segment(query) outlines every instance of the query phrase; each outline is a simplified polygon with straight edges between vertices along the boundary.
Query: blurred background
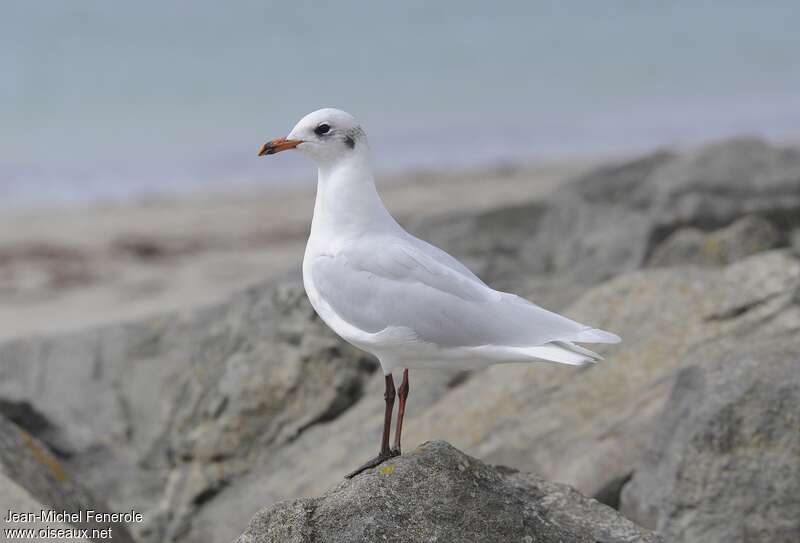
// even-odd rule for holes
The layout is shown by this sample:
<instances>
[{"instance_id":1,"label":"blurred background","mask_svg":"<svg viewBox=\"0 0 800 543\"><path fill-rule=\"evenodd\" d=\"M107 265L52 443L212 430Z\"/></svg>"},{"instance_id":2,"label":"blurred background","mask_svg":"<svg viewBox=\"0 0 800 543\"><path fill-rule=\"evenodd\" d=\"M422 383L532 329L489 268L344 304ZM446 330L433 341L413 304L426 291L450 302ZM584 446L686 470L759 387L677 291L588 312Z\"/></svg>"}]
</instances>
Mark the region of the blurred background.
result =
<instances>
[{"instance_id":1,"label":"blurred background","mask_svg":"<svg viewBox=\"0 0 800 543\"><path fill-rule=\"evenodd\" d=\"M500 464L574 487L676 543L800 542L800 96L800 8L796 1L598 2L325 2L44 0L4 3L0 16L0 510L86 508L141 511L145 522L114 526L114 542L161 543L232 541L258 510L281 500L321 495L375 450L381 428L383 378L374 361L339 339L314 315L298 278L312 214L316 171L299 153L257 158L262 142L287 133L304 114L328 105L359 117L370 136L380 193L388 208L409 231L451 253L491 285L621 336L624 342L600 351L607 359L590 369L538 364L501 366L474 373L413 371L403 450L439 438L489 464ZM587 541L632 541L630 526L614 513ZM421 510L466 509L445 494L411 496ZM354 525L373 525L381 519L352 517L354 508L333 496L326 507ZM590 513L568 494L542 515ZM436 517L431 533L448 533L449 514ZM550 535L518 533L512 540L546 540ZM276 527L277 533L306 533L305 527ZM412 479L401 479L398 489L417 489ZM298 523L314 515L285 515Z\"/></svg>"},{"instance_id":2,"label":"blurred background","mask_svg":"<svg viewBox=\"0 0 800 543\"><path fill-rule=\"evenodd\" d=\"M800 61L796 3L789 0L760 3L741 1L678 3L602 2L505 2L499 6L484 2L256 2L110 2L87 0L76 2L15 2L5 6L0 27L0 206L7 211L24 207L136 197L148 194L250 185L275 185L314 177L297 156L266 164L253 153L262 141L286 133L305 113L327 105L355 113L369 131L378 169L388 172L414 167L466 166L510 159L586 157L648 149L658 145L683 145L743 132L790 139L800 132Z\"/></svg>"}]
</instances>

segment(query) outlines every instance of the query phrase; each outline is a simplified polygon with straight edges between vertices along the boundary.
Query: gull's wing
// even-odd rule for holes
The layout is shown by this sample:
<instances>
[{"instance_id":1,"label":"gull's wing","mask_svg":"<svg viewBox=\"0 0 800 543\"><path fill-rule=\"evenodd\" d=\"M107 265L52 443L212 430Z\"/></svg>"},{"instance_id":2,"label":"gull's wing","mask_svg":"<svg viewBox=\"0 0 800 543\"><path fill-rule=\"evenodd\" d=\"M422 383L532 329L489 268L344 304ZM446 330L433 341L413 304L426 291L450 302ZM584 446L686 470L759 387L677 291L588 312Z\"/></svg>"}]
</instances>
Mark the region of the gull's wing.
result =
<instances>
[{"instance_id":1,"label":"gull's wing","mask_svg":"<svg viewBox=\"0 0 800 543\"><path fill-rule=\"evenodd\" d=\"M418 250L451 270L467 277L480 284L485 286L485 283L463 264L446 252L431 244L425 241L415 237L405 232L406 236L404 240Z\"/></svg>"},{"instance_id":2,"label":"gull's wing","mask_svg":"<svg viewBox=\"0 0 800 543\"><path fill-rule=\"evenodd\" d=\"M420 340L444 347L464 347L488 345L517 346L534 346L553 341L593 341L581 339L591 328L544 309L514 295L495 291L461 269L447 264L447 259L456 260L442 252L448 259L436 258L403 238L373 238L368 242L355 242L341 249L334 255L316 256L310 266L314 284L321 296L339 317L363 331L373 333L392 327L403 327L413 332Z\"/></svg>"}]
</instances>

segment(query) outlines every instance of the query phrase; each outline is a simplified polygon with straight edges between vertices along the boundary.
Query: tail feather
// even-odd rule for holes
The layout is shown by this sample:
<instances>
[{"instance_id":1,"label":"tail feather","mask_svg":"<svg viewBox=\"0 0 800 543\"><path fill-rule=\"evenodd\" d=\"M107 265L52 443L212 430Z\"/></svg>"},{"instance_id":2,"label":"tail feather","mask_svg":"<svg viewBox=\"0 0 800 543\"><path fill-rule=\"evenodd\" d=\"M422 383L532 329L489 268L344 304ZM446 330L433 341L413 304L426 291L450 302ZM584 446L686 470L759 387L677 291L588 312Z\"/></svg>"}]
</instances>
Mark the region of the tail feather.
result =
<instances>
[{"instance_id":1,"label":"tail feather","mask_svg":"<svg viewBox=\"0 0 800 543\"><path fill-rule=\"evenodd\" d=\"M577 366L591 365L603 359L599 354L574 343L576 342L597 343L617 343L621 341L620 337L615 334L594 328L585 328L576 334L543 344L529 347L520 347L489 345L473 348L476 351L480 351L482 356L490 358L500 362L511 362L528 361L536 359Z\"/></svg>"},{"instance_id":2,"label":"tail feather","mask_svg":"<svg viewBox=\"0 0 800 543\"><path fill-rule=\"evenodd\" d=\"M622 340L618 335L602 330L595 328L588 328L579 332L575 335L569 338L569 341L584 343L606 343L613 344L618 343Z\"/></svg>"},{"instance_id":3,"label":"tail feather","mask_svg":"<svg viewBox=\"0 0 800 543\"><path fill-rule=\"evenodd\" d=\"M573 345L571 346L578 349L568 348L561 345L562 341L558 343L550 343L533 347L518 348L518 352L527 356L569 365L582 366L596 363L599 359L597 355L592 356L581 352L581 350L592 352Z\"/></svg>"},{"instance_id":4,"label":"tail feather","mask_svg":"<svg viewBox=\"0 0 800 543\"><path fill-rule=\"evenodd\" d=\"M595 352L583 347L567 341L556 341L558 342L553 342L561 347L566 349L591 358L595 361L603 360L602 356Z\"/></svg>"}]
</instances>

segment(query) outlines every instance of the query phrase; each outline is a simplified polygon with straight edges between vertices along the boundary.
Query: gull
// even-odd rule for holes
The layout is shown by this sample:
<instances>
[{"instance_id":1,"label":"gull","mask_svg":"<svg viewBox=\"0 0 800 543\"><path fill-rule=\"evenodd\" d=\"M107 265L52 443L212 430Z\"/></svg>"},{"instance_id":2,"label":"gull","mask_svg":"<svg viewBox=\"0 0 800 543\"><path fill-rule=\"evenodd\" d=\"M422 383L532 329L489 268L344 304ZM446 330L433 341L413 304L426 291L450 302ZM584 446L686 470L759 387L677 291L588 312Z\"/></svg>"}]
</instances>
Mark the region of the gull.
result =
<instances>
[{"instance_id":1,"label":"gull","mask_svg":"<svg viewBox=\"0 0 800 543\"><path fill-rule=\"evenodd\" d=\"M304 116L286 137L271 140L260 147L259 156L295 149L314 160L318 168L317 190L311 229L302 264L303 284L311 304L322 320L347 342L377 357L384 374L385 390L384 424L379 454L348 475L348 479L401 453L401 432L409 391L409 368L441 368L476 369L499 363L548 361L577 366L595 363L602 357L577 343L619 343L619 336L566 318L513 294L492 289L453 256L405 231L390 214L378 194L372 172L367 135L353 116L338 109L324 108ZM389 444L395 396L399 399L396 430L392 448ZM402 371L402 382L396 392L392 371Z\"/></svg>"}]
</instances>

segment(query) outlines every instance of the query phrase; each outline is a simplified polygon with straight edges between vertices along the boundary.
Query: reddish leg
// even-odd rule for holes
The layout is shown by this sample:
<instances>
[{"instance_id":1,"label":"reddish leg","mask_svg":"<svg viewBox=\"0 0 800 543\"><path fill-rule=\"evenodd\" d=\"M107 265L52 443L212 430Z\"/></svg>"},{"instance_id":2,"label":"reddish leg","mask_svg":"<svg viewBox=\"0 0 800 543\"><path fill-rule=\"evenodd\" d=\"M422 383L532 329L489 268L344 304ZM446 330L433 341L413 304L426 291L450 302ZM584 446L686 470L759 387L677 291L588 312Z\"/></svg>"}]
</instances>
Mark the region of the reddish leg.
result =
<instances>
[{"instance_id":1,"label":"reddish leg","mask_svg":"<svg viewBox=\"0 0 800 543\"><path fill-rule=\"evenodd\" d=\"M401 437L403 420L405 411L406 401L409 391L409 369L404 369L402 382L398 391L399 402L396 431L395 435L394 446L392 452L396 455L401 455Z\"/></svg>"},{"instance_id":2,"label":"reddish leg","mask_svg":"<svg viewBox=\"0 0 800 543\"><path fill-rule=\"evenodd\" d=\"M396 456L390 448L389 443L391 428L391 420L396 393L392 374L385 375L385 414L380 453L374 458L370 460L352 472L346 475L346 478L351 478L368 469L379 465L389 458Z\"/></svg>"}]
</instances>

